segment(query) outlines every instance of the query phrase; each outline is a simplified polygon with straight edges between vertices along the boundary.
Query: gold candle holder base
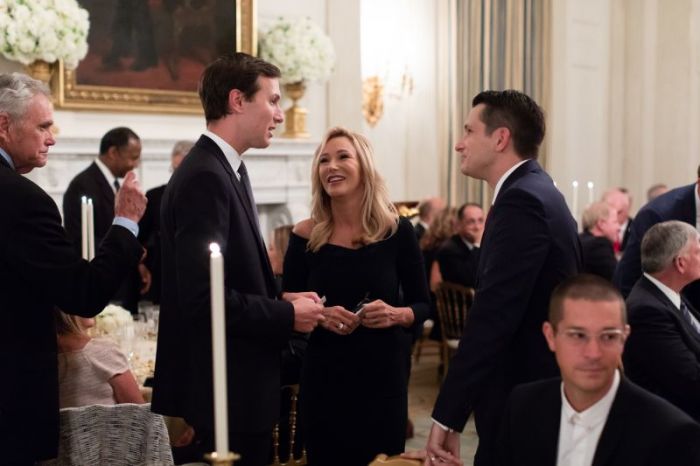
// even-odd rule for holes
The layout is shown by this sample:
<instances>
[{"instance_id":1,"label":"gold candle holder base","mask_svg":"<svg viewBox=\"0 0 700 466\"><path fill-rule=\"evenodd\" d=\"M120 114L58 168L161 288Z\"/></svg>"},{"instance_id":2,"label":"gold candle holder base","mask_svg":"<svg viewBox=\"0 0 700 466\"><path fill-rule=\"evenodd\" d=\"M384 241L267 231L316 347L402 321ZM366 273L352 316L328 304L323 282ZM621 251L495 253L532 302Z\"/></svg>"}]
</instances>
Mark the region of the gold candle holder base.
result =
<instances>
[{"instance_id":1,"label":"gold candle holder base","mask_svg":"<svg viewBox=\"0 0 700 466\"><path fill-rule=\"evenodd\" d=\"M205 459L210 463L215 466L232 466L236 460L240 460L240 455L232 452L228 452L223 458L219 458L216 452L212 452L205 455Z\"/></svg>"},{"instance_id":2,"label":"gold candle holder base","mask_svg":"<svg viewBox=\"0 0 700 466\"><path fill-rule=\"evenodd\" d=\"M299 106L296 102L303 97L305 90L305 85L302 81L295 83L289 83L284 85L285 95L292 100L293 104L290 108L285 111L285 131L281 136L287 138L309 138L310 136L306 129L306 124L307 110Z\"/></svg>"}]
</instances>

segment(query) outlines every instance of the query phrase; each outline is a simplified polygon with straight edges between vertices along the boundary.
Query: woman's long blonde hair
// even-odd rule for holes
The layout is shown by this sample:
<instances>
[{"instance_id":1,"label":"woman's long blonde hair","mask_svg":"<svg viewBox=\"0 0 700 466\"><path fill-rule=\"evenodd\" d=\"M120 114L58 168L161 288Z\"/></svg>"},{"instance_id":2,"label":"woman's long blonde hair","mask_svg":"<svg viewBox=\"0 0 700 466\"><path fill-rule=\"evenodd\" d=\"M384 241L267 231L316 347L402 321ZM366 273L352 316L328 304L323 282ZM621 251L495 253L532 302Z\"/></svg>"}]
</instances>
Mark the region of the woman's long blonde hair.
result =
<instances>
[{"instance_id":1,"label":"woman's long blonde hair","mask_svg":"<svg viewBox=\"0 0 700 466\"><path fill-rule=\"evenodd\" d=\"M320 157L325 147L331 139L345 137L351 142L357 153L360 169L360 177L363 182L363 193L361 201L362 236L354 241L359 244L369 244L382 240L390 229L392 234L397 230L398 213L389 198L385 183L381 175L377 172L373 158L373 150L369 142L364 136L341 127L334 127L329 130L314 154L311 179L312 189L311 218L314 223L308 243L308 249L315 252L328 242L333 231L334 225L331 208L331 199L323 188L319 173Z\"/></svg>"}]
</instances>

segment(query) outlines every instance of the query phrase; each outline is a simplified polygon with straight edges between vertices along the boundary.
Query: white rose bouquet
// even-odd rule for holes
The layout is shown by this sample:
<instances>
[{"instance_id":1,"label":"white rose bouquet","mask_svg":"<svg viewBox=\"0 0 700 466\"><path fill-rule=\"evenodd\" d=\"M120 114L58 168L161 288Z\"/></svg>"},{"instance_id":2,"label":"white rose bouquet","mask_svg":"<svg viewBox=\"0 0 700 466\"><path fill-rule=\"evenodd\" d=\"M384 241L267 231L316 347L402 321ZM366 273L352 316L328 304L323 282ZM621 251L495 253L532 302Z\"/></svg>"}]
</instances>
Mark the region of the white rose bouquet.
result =
<instances>
[{"instance_id":1,"label":"white rose bouquet","mask_svg":"<svg viewBox=\"0 0 700 466\"><path fill-rule=\"evenodd\" d=\"M335 54L333 45L329 37L322 31L320 27L307 18L295 20L288 20L280 18L265 31L260 34L259 47L259 53L260 57L280 68L282 75L280 81L283 84L307 81L323 81L329 78L335 63Z\"/></svg>"},{"instance_id":2,"label":"white rose bouquet","mask_svg":"<svg viewBox=\"0 0 700 466\"><path fill-rule=\"evenodd\" d=\"M119 306L110 304L101 312L95 317L97 331L101 334L114 336L122 330L129 327L133 328L134 323L133 318L130 312Z\"/></svg>"},{"instance_id":3,"label":"white rose bouquet","mask_svg":"<svg viewBox=\"0 0 700 466\"><path fill-rule=\"evenodd\" d=\"M79 6L76 0L2 0L0 4L0 52L7 58L27 65L37 60L43 60L49 63L62 59L67 69L74 69L87 53L87 38L89 27L88 12Z\"/></svg>"}]
</instances>

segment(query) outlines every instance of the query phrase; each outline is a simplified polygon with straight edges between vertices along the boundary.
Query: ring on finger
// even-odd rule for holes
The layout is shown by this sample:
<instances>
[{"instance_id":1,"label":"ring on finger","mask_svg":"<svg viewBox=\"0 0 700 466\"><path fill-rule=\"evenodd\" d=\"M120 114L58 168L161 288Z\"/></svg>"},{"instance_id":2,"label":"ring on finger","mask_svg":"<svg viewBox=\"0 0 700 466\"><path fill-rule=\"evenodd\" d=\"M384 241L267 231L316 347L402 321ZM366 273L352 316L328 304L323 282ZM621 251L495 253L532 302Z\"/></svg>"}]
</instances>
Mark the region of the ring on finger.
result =
<instances>
[{"instance_id":1,"label":"ring on finger","mask_svg":"<svg viewBox=\"0 0 700 466\"><path fill-rule=\"evenodd\" d=\"M337 327L340 331L341 330L343 329L345 325L341 322L340 321L337 325Z\"/></svg>"}]
</instances>

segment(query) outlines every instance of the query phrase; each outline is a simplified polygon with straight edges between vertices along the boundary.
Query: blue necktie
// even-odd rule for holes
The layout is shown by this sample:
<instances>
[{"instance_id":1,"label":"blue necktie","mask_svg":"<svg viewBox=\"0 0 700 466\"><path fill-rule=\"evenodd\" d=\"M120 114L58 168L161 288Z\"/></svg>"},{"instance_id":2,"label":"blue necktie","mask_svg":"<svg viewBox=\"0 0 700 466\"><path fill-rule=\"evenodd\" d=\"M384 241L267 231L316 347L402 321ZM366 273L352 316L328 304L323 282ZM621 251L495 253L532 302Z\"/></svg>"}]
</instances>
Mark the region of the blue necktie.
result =
<instances>
[{"instance_id":1,"label":"blue necktie","mask_svg":"<svg viewBox=\"0 0 700 466\"><path fill-rule=\"evenodd\" d=\"M700 337L700 323L695 319L687 305L681 300L680 311L683 316L699 337Z\"/></svg>"}]
</instances>

